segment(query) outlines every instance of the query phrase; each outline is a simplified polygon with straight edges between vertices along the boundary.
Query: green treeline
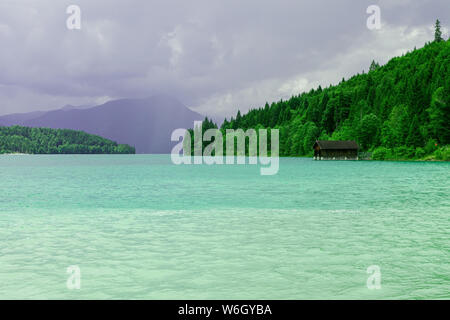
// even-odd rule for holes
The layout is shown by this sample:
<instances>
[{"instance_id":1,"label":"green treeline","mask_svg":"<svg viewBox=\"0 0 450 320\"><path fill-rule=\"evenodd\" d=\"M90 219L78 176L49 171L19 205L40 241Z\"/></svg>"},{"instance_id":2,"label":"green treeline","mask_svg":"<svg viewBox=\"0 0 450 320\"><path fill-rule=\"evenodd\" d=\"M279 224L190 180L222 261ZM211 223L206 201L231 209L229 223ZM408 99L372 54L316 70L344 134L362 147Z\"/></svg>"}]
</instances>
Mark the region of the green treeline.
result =
<instances>
[{"instance_id":1,"label":"green treeline","mask_svg":"<svg viewBox=\"0 0 450 320\"><path fill-rule=\"evenodd\" d=\"M9 153L44 154L135 154L135 148L128 145L118 144L102 137L85 133L85 132L66 129L32 128L17 126L0 127L0 154Z\"/></svg>"},{"instance_id":2,"label":"green treeline","mask_svg":"<svg viewBox=\"0 0 450 320\"><path fill-rule=\"evenodd\" d=\"M439 35L434 42L428 43L423 47L391 60L384 67L373 61L368 72L356 75L347 80L343 79L338 85L315 89L286 100L266 105L262 108L254 109L243 115L238 111L237 115L229 120L225 119L221 129L224 134L226 129L273 128L280 129L280 156L311 156L314 140L356 140L363 151L372 152L372 159L427 159L450 160L450 40L444 41ZM203 124L203 130L216 126L206 118Z\"/></svg>"}]
</instances>

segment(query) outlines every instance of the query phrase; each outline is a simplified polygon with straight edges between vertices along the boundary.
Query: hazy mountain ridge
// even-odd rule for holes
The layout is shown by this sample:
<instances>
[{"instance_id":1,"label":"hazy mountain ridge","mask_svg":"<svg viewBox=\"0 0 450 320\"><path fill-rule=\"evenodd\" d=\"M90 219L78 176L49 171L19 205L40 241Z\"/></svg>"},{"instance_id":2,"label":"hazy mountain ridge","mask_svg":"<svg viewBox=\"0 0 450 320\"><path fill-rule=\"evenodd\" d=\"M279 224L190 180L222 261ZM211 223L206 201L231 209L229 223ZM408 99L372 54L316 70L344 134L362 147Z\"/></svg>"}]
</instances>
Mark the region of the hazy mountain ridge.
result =
<instances>
[{"instance_id":1,"label":"hazy mountain ridge","mask_svg":"<svg viewBox=\"0 0 450 320\"><path fill-rule=\"evenodd\" d=\"M128 144L135 147L137 153L170 153L173 144L170 140L171 134L174 129L192 127L195 120L202 120L203 116L191 110L176 99L165 95L160 95L142 99L122 99L110 101L100 105L88 108L66 107L62 109L39 113L9 115L0 117L0 125L19 125L31 127L46 127L56 129L70 129L82 131L116 141L120 144Z\"/></svg>"},{"instance_id":2,"label":"hazy mountain ridge","mask_svg":"<svg viewBox=\"0 0 450 320\"><path fill-rule=\"evenodd\" d=\"M45 111L34 111L36 112L22 113L17 113L0 116L0 125L2 126L21 125L26 121L39 117L47 112Z\"/></svg>"}]
</instances>

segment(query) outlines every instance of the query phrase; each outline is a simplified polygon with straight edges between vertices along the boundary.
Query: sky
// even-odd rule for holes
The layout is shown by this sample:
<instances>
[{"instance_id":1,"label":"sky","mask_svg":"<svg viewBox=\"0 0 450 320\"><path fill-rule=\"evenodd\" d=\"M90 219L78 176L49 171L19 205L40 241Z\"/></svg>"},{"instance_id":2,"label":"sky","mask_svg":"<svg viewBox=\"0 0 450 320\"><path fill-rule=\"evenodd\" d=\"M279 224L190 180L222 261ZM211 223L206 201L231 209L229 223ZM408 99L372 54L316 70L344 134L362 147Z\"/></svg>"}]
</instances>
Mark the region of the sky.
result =
<instances>
[{"instance_id":1,"label":"sky","mask_svg":"<svg viewBox=\"0 0 450 320\"><path fill-rule=\"evenodd\" d=\"M122 0L0 0L0 115L4 114L56 109L66 105L95 105L119 98L143 98L158 94L167 94L177 98L188 107L210 117L231 117L238 109L242 112L307 91L320 85L324 87L368 69L373 58L383 65L391 58L423 45L434 38L434 22L439 17L445 39L449 37L450 13L449 0L316 0L312 1L294 0L166 0L162 1ZM66 24L71 15L65 12L70 5L77 5L81 11L80 29L69 29ZM367 20L372 14L366 11L371 4L380 7L380 29L367 28Z\"/></svg>"}]
</instances>

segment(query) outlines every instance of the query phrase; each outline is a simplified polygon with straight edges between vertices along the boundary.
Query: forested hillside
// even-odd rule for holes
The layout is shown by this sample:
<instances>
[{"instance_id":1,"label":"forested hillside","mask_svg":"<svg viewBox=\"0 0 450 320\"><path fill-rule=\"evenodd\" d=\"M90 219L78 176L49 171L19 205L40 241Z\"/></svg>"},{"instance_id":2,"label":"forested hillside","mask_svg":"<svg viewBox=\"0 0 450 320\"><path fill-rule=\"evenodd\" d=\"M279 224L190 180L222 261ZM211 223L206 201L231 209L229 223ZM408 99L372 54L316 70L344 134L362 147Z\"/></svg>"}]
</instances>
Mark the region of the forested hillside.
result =
<instances>
[{"instance_id":1,"label":"forested hillside","mask_svg":"<svg viewBox=\"0 0 450 320\"><path fill-rule=\"evenodd\" d=\"M280 156L308 156L312 154L312 147L315 140L356 140L363 151L372 152L372 159L443 159L450 160L450 77L450 42L438 38L420 49L415 49L400 57L394 58L383 66L373 61L368 72L356 75L347 80L343 79L338 85L315 89L283 101L267 104L262 108L250 110L245 116L238 112L236 116L224 122L221 129L276 128L280 130ZM203 129L213 126L206 118Z\"/></svg>"},{"instance_id":2,"label":"forested hillside","mask_svg":"<svg viewBox=\"0 0 450 320\"><path fill-rule=\"evenodd\" d=\"M70 130L66 129L33 128L16 126L10 127L0 127L0 154L5 153L49 154L135 154L135 149L128 145L123 145L95 135L91 135L81 131Z\"/></svg>"}]
</instances>

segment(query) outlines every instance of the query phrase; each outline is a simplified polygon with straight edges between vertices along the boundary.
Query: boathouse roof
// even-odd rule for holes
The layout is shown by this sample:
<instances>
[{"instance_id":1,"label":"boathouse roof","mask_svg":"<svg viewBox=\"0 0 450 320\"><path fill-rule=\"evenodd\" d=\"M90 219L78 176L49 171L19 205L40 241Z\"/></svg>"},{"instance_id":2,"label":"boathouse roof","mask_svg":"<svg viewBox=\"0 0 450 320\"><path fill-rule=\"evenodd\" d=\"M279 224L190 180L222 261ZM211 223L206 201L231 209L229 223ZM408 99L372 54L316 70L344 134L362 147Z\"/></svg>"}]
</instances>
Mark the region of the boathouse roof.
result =
<instances>
[{"instance_id":1,"label":"boathouse roof","mask_svg":"<svg viewBox=\"0 0 450 320\"><path fill-rule=\"evenodd\" d=\"M313 148L314 148L318 145L321 150L350 150L359 149L357 142L352 140L348 141L335 141L321 140L317 140L314 145Z\"/></svg>"}]
</instances>

